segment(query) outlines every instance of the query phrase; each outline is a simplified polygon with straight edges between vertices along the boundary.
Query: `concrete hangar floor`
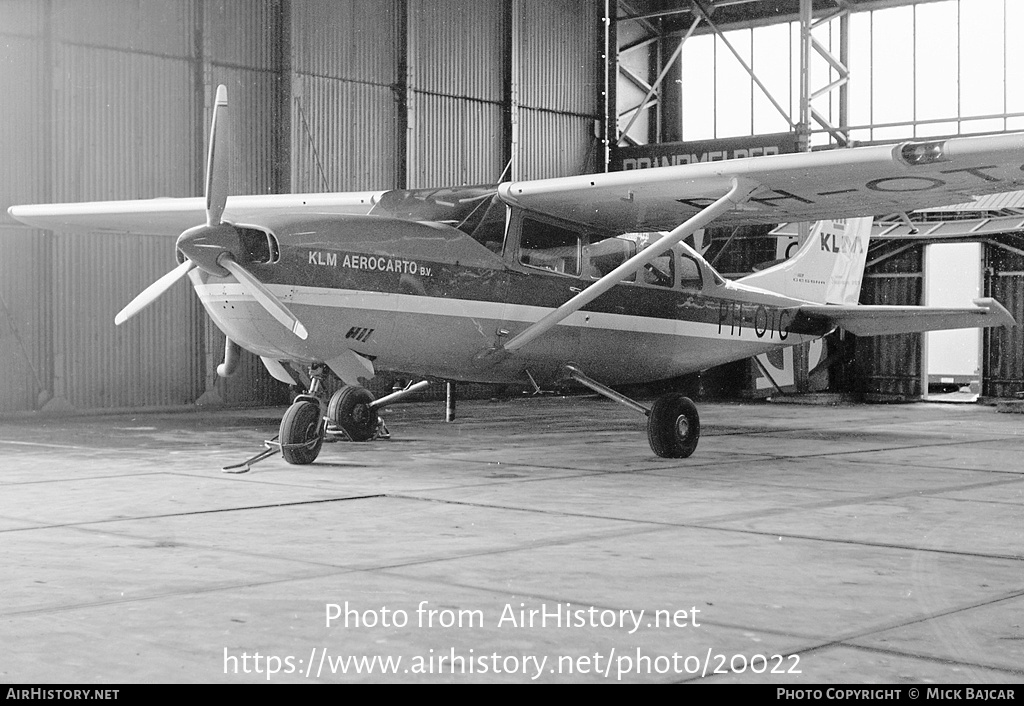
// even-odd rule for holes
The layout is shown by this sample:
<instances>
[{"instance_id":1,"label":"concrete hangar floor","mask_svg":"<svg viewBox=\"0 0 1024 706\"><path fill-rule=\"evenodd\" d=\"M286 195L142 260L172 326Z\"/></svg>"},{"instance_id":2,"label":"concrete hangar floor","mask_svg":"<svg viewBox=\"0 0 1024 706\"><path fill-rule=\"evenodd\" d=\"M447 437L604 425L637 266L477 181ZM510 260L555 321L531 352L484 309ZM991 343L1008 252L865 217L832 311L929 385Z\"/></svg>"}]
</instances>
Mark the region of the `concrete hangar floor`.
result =
<instances>
[{"instance_id":1,"label":"concrete hangar floor","mask_svg":"<svg viewBox=\"0 0 1024 706\"><path fill-rule=\"evenodd\" d=\"M985 407L929 404L829 407L782 404L704 404L702 445L687 461L659 460L649 449L641 418L602 398L580 397L460 403L456 422L443 422L443 403L400 404L386 414L392 440L327 445L314 465L302 467L268 459L244 475L225 475L219 468L252 455L276 429L280 409L0 419L0 536L5 568L0 577L0 680L10 683L291 682L734 682L787 685L841 683L1024 684L1024 432L1020 416Z\"/></svg>"}]
</instances>

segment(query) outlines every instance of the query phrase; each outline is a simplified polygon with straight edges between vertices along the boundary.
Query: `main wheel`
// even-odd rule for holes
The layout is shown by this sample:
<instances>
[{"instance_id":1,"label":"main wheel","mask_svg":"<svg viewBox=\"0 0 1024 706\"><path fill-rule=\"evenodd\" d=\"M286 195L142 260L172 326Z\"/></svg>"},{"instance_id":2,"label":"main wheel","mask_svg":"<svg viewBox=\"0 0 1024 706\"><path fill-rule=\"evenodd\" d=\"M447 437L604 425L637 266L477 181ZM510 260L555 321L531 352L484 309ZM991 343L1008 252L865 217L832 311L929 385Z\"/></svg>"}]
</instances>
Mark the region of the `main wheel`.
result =
<instances>
[{"instance_id":1,"label":"main wheel","mask_svg":"<svg viewBox=\"0 0 1024 706\"><path fill-rule=\"evenodd\" d=\"M680 393L669 393L656 400L648 420L648 435L651 448L658 456L668 458L685 458L690 456L696 448L699 440L700 432L699 414L693 402Z\"/></svg>"},{"instance_id":2,"label":"main wheel","mask_svg":"<svg viewBox=\"0 0 1024 706\"><path fill-rule=\"evenodd\" d=\"M372 438L376 432L378 424L378 416L375 409L369 406L374 400L373 394L364 388L355 386L346 386L334 393L329 403L328 410L328 417L336 426L345 431L352 441L365 441Z\"/></svg>"},{"instance_id":3,"label":"main wheel","mask_svg":"<svg viewBox=\"0 0 1024 706\"><path fill-rule=\"evenodd\" d=\"M288 464L304 465L312 463L317 457L323 444L324 433L319 404L308 400L300 400L291 405L282 418L279 435L283 457Z\"/></svg>"}]
</instances>

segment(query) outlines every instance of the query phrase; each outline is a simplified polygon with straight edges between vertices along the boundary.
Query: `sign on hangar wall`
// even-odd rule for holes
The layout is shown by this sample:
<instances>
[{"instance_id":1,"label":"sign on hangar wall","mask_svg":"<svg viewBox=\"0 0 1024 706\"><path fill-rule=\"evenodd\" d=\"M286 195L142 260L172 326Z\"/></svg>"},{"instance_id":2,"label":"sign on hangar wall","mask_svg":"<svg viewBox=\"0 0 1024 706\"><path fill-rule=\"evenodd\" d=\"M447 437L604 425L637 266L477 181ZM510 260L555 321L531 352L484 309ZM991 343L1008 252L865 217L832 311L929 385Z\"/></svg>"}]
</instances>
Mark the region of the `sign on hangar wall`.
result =
<instances>
[{"instance_id":1,"label":"sign on hangar wall","mask_svg":"<svg viewBox=\"0 0 1024 706\"><path fill-rule=\"evenodd\" d=\"M619 171L696 163L719 161L774 154L791 153L796 152L796 135L788 132L772 134L691 142L659 143L627 147L617 147L612 151L610 171Z\"/></svg>"}]
</instances>

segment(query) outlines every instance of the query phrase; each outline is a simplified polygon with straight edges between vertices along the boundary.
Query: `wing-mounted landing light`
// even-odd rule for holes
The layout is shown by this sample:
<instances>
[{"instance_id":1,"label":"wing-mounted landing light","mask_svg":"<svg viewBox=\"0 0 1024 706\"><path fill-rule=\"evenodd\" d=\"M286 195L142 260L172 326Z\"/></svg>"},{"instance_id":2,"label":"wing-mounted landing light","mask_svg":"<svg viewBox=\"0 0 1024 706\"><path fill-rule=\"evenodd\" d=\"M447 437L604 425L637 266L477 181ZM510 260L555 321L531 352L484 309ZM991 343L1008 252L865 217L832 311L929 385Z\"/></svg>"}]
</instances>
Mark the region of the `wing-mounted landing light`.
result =
<instances>
[{"instance_id":1,"label":"wing-mounted landing light","mask_svg":"<svg viewBox=\"0 0 1024 706\"><path fill-rule=\"evenodd\" d=\"M179 236L176 247L186 257L182 263L149 286L116 315L115 324L120 325L153 302L194 267L198 267L213 276L222 277L233 275L241 287L278 321L301 339L307 339L307 330L294 314L264 285L239 263L246 258L240 232L235 226L222 220L227 198L227 139L225 135L227 99L226 86L220 85L217 90L212 122L205 183L206 223L186 230ZM233 366L224 365L223 369L227 373Z\"/></svg>"},{"instance_id":2,"label":"wing-mounted landing light","mask_svg":"<svg viewBox=\"0 0 1024 706\"><path fill-rule=\"evenodd\" d=\"M907 164L913 166L924 165L949 161L944 152L945 141L936 141L903 143L897 147L900 159Z\"/></svg>"}]
</instances>

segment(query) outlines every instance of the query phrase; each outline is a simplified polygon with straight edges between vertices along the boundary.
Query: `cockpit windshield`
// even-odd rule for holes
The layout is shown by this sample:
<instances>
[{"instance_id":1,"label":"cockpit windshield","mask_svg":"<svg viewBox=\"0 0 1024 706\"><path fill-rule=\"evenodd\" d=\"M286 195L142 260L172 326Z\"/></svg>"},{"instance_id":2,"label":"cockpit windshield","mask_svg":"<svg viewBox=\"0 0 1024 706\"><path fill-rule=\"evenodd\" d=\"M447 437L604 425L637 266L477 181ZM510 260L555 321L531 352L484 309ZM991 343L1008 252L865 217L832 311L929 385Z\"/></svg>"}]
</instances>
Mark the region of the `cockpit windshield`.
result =
<instances>
[{"instance_id":1,"label":"cockpit windshield","mask_svg":"<svg viewBox=\"0 0 1024 706\"><path fill-rule=\"evenodd\" d=\"M441 222L471 233L483 215L496 193L496 186L471 186L436 189L412 190L394 190L384 193L371 211L371 215L382 215L407 220Z\"/></svg>"},{"instance_id":2,"label":"cockpit windshield","mask_svg":"<svg viewBox=\"0 0 1024 706\"><path fill-rule=\"evenodd\" d=\"M371 211L371 215L380 215L409 220L432 221L455 227L492 252L501 252L505 237L505 218L506 204L499 199L497 186L486 185L482 186L458 186L448 189L428 189L408 191L397 190L385 193Z\"/></svg>"},{"instance_id":3,"label":"cockpit windshield","mask_svg":"<svg viewBox=\"0 0 1024 706\"><path fill-rule=\"evenodd\" d=\"M370 215L381 215L406 220L438 222L457 228L495 252L500 252L504 238L506 205L498 199L496 186L485 185L421 190L393 190L385 193L371 211Z\"/></svg>"}]
</instances>

